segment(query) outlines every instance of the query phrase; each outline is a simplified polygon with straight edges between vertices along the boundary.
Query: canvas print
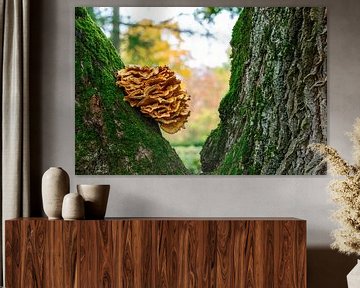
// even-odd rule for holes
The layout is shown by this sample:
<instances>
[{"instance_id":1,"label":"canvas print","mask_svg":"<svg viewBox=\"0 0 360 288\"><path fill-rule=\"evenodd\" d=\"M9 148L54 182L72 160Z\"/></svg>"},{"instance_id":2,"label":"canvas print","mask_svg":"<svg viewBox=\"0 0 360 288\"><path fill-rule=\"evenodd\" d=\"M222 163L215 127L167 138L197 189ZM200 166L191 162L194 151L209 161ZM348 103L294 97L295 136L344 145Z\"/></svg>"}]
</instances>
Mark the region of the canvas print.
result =
<instances>
[{"instance_id":1,"label":"canvas print","mask_svg":"<svg viewBox=\"0 0 360 288\"><path fill-rule=\"evenodd\" d=\"M327 7L75 7L75 170L77 175L317 175L326 174L326 167L321 157L309 148L310 143L327 143Z\"/></svg>"}]
</instances>

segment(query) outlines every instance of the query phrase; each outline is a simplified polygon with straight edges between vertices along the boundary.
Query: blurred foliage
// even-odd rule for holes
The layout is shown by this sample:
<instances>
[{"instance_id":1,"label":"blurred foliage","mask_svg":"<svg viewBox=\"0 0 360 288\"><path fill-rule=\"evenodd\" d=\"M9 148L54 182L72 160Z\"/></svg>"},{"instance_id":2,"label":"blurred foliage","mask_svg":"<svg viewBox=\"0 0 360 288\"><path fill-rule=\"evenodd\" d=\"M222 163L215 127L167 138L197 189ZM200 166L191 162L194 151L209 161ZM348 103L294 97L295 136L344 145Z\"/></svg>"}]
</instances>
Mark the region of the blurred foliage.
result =
<instances>
[{"instance_id":1,"label":"blurred foliage","mask_svg":"<svg viewBox=\"0 0 360 288\"><path fill-rule=\"evenodd\" d=\"M191 102L190 107L191 113L188 121L185 125L186 128L175 134L170 135L164 133L164 137L168 139L173 145L185 145L183 146L193 145L197 146L203 144L211 131L216 128L219 122L218 107L223 95L225 95L228 89L228 85L230 74L230 72L225 65L224 67L197 69L192 69L192 75L186 82L186 87L187 91L191 96Z\"/></svg>"},{"instance_id":2,"label":"blurred foliage","mask_svg":"<svg viewBox=\"0 0 360 288\"><path fill-rule=\"evenodd\" d=\"M97 7L87 7L88 12L96 23L101 27L104 32L108 33L110 39L126 65L132 64L153 66L151 65L167 65L184 79L190 76L191 72L190 68L186 65L186 61L190 59L190 52L182 49L180 47L183 40L180 34L185 33L190 34L194 32L190 30L181 30L176 22L171 19L155 23L154 21L146 19L137 22L133 22L127 17L121 15L121 8L117 7L103 7L100 9ZM125 29L120 29L119 26L126 27Z\"/></svg>"},{"instance_id":3,"label":"blurred foliage","mask_svg":"<svg viewBox=\"0 0 360 288\"><path fill-rule=\"evenodd\" d=\"M97 9L97 7L86 7L86 8L88 12L91 17L99 27L105 31L109 29L113 28L108 26L112 23L112 19L114 7L105 7L104 6L102 10Z\"/></svg>"},{"instance_id":4,"label":"blurred foliage","mask_svg":"<svg viewBox=\"0 0 360 288\"><path fill-rule=\"evenodd\" d=\"M209 23L214 23L215 21L215 17L222 13L222 12L227 11L230 13L230 17L233 18L238 17L242 10L242 8L240 7L202 7L197 9L196 9L193 15L196 21L200 22L201 24L204 20L205 21Z\"/></svg>"},{"instance_id":5,"label":"blurred foliage","mask_svg":"<svg viewBox=\"0 0 360 288\"><path fill-rule=\"evenodd\" d=\"M184 78L188 78L190 76L191 72L190 68L185 64L190 57L189 51L181 49L180 45L182 41L180 30L177 23L173 22L164 22L160 24L157 24L150 20L146 19L138 22L133 26L129 26L125 33L122 33L122 40L120 50L121 57L126 64L147 65L147 66L158 65L167 65L178 74Z\"/></svg>"},{"instance_id":6,"label":"blurred foliage","mask_svg":"<svg viewBox=\"0 0 360 288\"><path fill-rule=\"evenodd\" d=\"M200 156L200 152L202 148L201 146L174 146L175 151L183 162L185 166L190 172L192 174L200 174L201 170Z\"/></svg>"},{"instance_id":7,"label":"blurred foliage","mask_svg":"<svg viewBox=\"0 0 360 288\"><path fill-rule=\"evenodd\" d=\"M203 145L211 130L215 128L219 122L219 117L217 113L212 109L204 108L196 112L192 113L191 118L185 125L186 129L182 130L175 134L167 134L163 133L163 136L168 139L171 144L176 145L182 145L187 146L192 145L199 146Z\"/></svg>"}]
</instances>

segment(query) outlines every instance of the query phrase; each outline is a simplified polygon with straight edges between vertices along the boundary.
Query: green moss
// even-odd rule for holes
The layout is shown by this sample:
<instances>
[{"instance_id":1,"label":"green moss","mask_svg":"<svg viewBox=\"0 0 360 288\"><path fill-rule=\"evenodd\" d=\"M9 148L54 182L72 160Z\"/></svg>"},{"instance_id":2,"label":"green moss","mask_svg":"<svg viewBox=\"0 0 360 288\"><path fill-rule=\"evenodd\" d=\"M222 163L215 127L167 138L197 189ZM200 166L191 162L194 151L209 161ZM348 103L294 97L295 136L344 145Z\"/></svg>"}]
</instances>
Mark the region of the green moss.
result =
<instances>
[{"instance_id":1,"label":"green moss","mask_svg":"<svg viewBox=\"0 0 360 288\"><path fill-rule=\"evenodd\" d=\"M225 158L222 163L218 170L218 174L227 174L234 175L249 174L246 167L246 164L249 160L249 154L252 145L251 141L252 137L251 132L248 128L241 134L245 137L241 137L237 143L233 145L229 152L226 154Z\"/></svg>"},{"instance_id":2,"label":"green moss","mask_svg":"<svg viewBox=\"0 0 360 288\"><path fill-rule=\"evenodd\" d=\"M261 89L254 88L249 92L250 96L245 99L237 110L233 109L239 102L240 92L242 88L242 82L244 70L250 59L250 38L252 29L253 21L254 8L245 8L241 14L233 29L232 40L231 39L232 52L230 87L229 91L220 104L219 110L221 122L216 130L210 135L202 153L204 160L209 154L208 148L210 141L213 147L215 142L219 149L216 152L212 151L212 155L218 155L217 159L213 161L219 165L212 165L213 173L218 174L230 174L234 175L245 174L258 174L261 168L260 164L252 161L251 157L255 143L261 136L261 131L255 130L249 126L242 127L241 123L245 123L248 120L252 122L258 122L265 105ZM226 137L225 129L242 129L241 135L226 154L220 154L219 151L225 151L220 147L225 147ZM238 128L232 127L232 123L228 123L228 118L237 117ZM268 28L265 32L265 38L270 39L272 29ZM234 112L237 116L231 116ZM252 111L256 111L255 115Z\"/></svg>"},{"instance_id":3,"label":"green moss","mask_svg":"<svg viewBox=\"0 0 360 288\"><path fill-rule=\"evenodd\" d=\"M222 100L219 108L220 116L223 120L226 114L230 109L238 100L238 93L241 88L241 77L243 73L246 63L249 59L250 55L250 48L249 50L251 32L252 24L252 17L254 12L254 8L244 8L240 15L238 20L233 28L232 39L230 43L232 48L231 61L231 75L229 85L230 89L226 96Z\"/></svg>"},{"instance_id":4,"label":"green moss","mask_svg":"<svg viewBox=\"0 0 360 288\"><path fill-rule=\"evenodd\" d=\"M124 65L112 44L95 24L88 14L85 8L76 8L75 15L75 102L75 148L76 174L104 174L108 175L141 174L187 174L188 172L175 151L163 137L156 122L143 116L140 112L128 105L123 99L123 92L115 84L116 80L115 75L116 71L124 67ZM94 104L91 99L97 99Z\"/></svg>"},{"instance_id":5,"label":"green moss","mask_svg":"<svg viewBox=\"0 0 360 288\"><path fill-rule=\"evenodd\" d=\"M261 173L262 163L265 157L263 156L254 157L256 143L262 143L264 135L260 124L258 125L245 125L240 136L237 141L226 154L224 159L218 169L216 173L225 174L237 174L256 175ZM260 87L257 87L251 91L250 90L251 97L248 97L246 102L241 106L239 114L250 123L260 123L262 120L262 114L267 102L265 95Z\"/></svg>"},{"instance_id":6,"label":"green moss","mask_svg":"<svg viewBox=\"0 0 360 288\"><path fill-rule=\"evenodd\" d=\"M200 154L201 156L202 170L206 173L216 170L219 164L223 161L226 138L227 120L232 112L234 105L238 102L239 92L241 89L241 78L247 62L250 56L249 49L252 24L252 17L254 12L254 8L244 8L241 13L238 20L233 28L231 44L232 49L231 60L231 75L229 83L229 91L222 100L219 107L219 112L221 121L218 127L209 135ZM246 113L245 106L244 109L240 113ZM212 149L211 147L217 147L216 149Z\"/></svg>"},{"instance_id":7,"label":"green moss","mask_svg":"<svg viewBox=\"0 0 360 288\"><path fill-rule=\"evenodd\" d=\"M220 163L222 155L218 151L224 151L225 145L224 137L227 136L222 133L226 130L222 129L222 125L219 125L216 129L212 130L205 142L203 148L200 152L200 156L201 168L202 172L206 174L215 170Z\"/></svg>"}]
</instances>

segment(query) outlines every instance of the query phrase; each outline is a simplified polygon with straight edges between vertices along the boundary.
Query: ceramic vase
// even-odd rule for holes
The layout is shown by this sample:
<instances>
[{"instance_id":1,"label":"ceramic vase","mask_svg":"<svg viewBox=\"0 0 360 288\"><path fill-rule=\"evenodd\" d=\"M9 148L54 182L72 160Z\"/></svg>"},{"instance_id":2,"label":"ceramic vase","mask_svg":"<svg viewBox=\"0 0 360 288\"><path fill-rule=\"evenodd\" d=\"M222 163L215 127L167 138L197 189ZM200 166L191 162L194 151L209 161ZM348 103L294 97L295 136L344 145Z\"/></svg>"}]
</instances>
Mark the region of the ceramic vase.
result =
<instances>
[{"instance_id":1,"label":"ceramic vase","mask_svg":"<svg viewBox=\"0 0 360 288\"><path fill-rule=\"evenodd\" d=\"M75 192L76 193L70 193L64 196L62 207L62 216L64 220L77 220L84 219L85 214L84 209L84 201L81 195Z\"/></svg>"},{"instance_id":2,"label":"ceramic vase","mask_svg":"<svg viewBox=\"0 0 360 288\"><path fill-rule=\"evenodd\" d=\"M42 192L43 208L45 213L49 219L61 219L62 205L63 199L65 195L69 193L69 176L66 171L59 167L51 167L43 174L42 181Z\"/></svg>"},{"instance_id":3,"label":"ceramic vase","mask_svg":"<svg viewBox=\"0 0 360 288\"><path fill-rule=\"evenodd\" d=\"M360 259L359 261L358 259L357 264L350 272L347 276L347 278L348 288L356 288L360 287Z\"/></svg>"},{"instance_id":4,"label":"ceramic vase","mask_svg":"<svg viewBox=\"0 0 360 288\"><path fill-rule=\"evenodd\" d=\"M110 185L100 185L80 184L82 185L77 185L77 189L78 193L82 196L85 202L85 219L103 219L105 216L109 193L110 189Z\"/></svg>"}]
</instances>

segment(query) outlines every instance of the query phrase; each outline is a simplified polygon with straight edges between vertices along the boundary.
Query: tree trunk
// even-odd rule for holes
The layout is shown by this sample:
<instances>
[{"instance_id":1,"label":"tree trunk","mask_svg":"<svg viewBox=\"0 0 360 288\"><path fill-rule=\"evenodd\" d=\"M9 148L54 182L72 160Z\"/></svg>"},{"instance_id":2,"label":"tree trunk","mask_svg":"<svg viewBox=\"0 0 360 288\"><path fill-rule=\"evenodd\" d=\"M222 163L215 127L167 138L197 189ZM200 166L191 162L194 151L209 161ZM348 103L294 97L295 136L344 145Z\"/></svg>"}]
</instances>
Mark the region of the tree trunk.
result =
<instances>
[{"instance_id":1,"label":"tree trunk","mask_svg":"<svg viewBox=\"0 0 360 288\"><path fill-rule=\"evenodd\" d=\"M204 173L229 174L326 174L326 166L321 161L320 157L311 152L307 147L309 143L326 143L327 119L327 74L326 55L327 51L326 8L290 8L283 7L279 8L244 8L233 30L232 41L232 66L229 92L223 99L219 108L221 121L217 129L213 130L206 142L201 153L202 169Z\"/></svg>"},{"instance_id":2,"label":"tree trunk","mask_svg":"<svg viewBox=\"0 0 360 288\"><path fill-rule=\"evenodd\" d=\"M120 20L119 7L113 7L112 10L113 10L112 19L112 26L111 37L113 44L119 54L120 44L120 28L119 30L120 24Z\"/></svg>"},{"instance_id":3,"label":"tree trunk","mask_svg":"<svg viewBox=\"0 0 360 288\"><path fill-rule=\"evenodd\" d=\"M184 174L188 173L175 151L162 136L157 123L151 119L145 117L138 111L123 100L123 92L115 84L115 73L124 66L113 46L89 16L85 8L77 7L75 15L75 85L75 135L75 166L76 174L89 175L100 174L104 175L139 174Z\"/></svg>"}]
</instances>

